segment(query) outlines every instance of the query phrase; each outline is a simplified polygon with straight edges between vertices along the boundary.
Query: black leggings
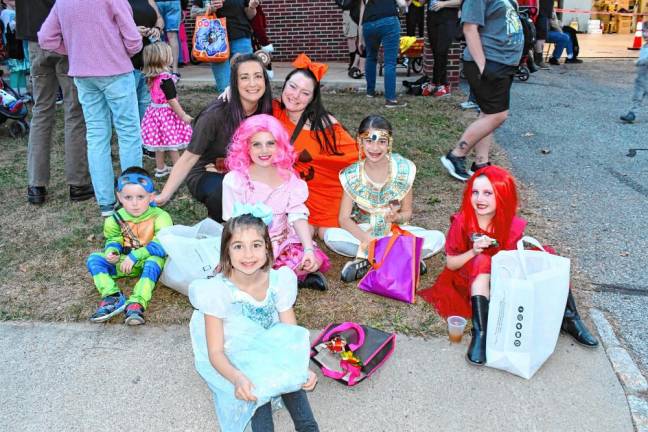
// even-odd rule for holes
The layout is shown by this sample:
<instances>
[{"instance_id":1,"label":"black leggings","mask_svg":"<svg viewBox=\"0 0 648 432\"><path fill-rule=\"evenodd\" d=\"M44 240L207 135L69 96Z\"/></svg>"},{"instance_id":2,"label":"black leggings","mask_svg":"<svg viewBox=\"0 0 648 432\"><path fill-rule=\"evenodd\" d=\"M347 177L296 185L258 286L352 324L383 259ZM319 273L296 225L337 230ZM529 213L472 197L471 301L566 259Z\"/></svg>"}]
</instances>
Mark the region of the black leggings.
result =
<instances>
[{"instance_id":1,"label":"black leggings","mask_svg":"<svg viewBox=\"0 0 648 432\"><path fill-rule=\"evenodd\" d=\"M282 400L288 411L292 419L297 432L319 432L318 424L314 418L307 396L304 390L298 390L298 391L281 395ZM251 427L253 432L274 432L274 426L272 412L271 403L269 402L258 408L251 420Z\"/></svg>"},{"instance_id":2,"label":"black leggings","mask_svg":"<svg viewBox=\"0 0 648 432\"><path fill-rule=\"evenodd\" d=\"M428 29L428 35L430 46L433 52L433 57L434 61L432 83L442 85L448 83L447 76L448 51L455 38L457 31L457 20L458 10L453 8L449 8L436 12L432 12L428 11L427 21Z\"/></svg>"},{"instance_id":3,"label":"black leggings","mask_svg":"<svg viewBox=\"0 0 648 432\"><path fill-rule=\"evenodd\" d=\"M208 211L208 216L218 222L222 222L222 185L224 174L209 172L205 172L197 183L196 190L192 191L192 195L206 206Z\"/></svg>"},{"instance_id":4,"label":"black leggings","mask_svg":"<svg viewBox=\"0 0 648 432\"><path fill-rule=\"evenodd\" d=\"M425 6L417 7L410 3L406 17L406 36L416 36L416 31L418 26L418 37L424 37L424 24Z\"/></svg>"}]
</instances>

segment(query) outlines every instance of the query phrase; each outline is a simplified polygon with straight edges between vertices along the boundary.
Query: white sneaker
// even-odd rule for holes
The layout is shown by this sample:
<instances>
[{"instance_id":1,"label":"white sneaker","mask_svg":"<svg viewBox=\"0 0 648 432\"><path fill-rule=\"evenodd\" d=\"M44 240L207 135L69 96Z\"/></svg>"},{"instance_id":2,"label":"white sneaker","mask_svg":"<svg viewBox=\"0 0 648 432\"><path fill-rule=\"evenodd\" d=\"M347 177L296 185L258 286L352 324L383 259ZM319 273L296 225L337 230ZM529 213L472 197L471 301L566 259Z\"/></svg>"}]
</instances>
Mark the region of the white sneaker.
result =
<instances>
[{"instance_id":1,"label":"white sneaker","mask_svg":"<svg viewBox=\"0 0 648 432\"><path fill-rule=\"evenodd\" d=\"M479 109L479 107L477 104L477 103L470 101L465 101L460 104L461 109L464 110L475 109Z\"/></svg>"},{"instance_id":2,"label":"white sneaker","mask_svg":"<svg viewBox=\"0 0 648 432\"><path fill-rule=\"evenodd\" d=\"M157 178L163 178L167 176L168 176L171 171L172 168L168 166L165 165L165 167L161 169L156 168L155 171L154 176Z\"/></svg>"}]
</instances>

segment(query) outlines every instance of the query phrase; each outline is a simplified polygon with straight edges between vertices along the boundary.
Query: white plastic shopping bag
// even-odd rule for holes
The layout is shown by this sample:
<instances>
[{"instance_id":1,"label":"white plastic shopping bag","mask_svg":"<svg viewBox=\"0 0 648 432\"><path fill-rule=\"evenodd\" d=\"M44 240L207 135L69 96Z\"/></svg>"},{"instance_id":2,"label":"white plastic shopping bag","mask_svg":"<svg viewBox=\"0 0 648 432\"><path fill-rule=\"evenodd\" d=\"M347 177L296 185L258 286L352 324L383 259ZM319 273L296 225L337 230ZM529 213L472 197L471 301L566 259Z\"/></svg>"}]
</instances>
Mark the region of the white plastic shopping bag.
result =
<instances>
[{"instance_id":1,"label":"white plastic shopping bag","mask_svg":"<svg viewBox=\"0 0 648 432\"><path fill-rule=\"evenodd\" d=\"M211 219L207 218L193 226L175 225L161 230L157 237L168 255L160 280L164 285L188 296L188 287L193 280L205 278L212 275L220 260L220 245L223 226Z\"/></svg>"},{"instance_id":2,"label":"white plastic shopping bag","mask_svg":"<svg viewBox=\"0 0 648 432\"><path fill-rule=\"evenodd\" d=\"M486 352L487 366L507 371L527 379L531 378L554 351L559 334L568 295L570 275L570 260L544 251L539 242L531 237L525 236L517 244L517 251L501 251L493 257L491 267L491 290L487 331ZM531 244L542 250L524 250L524 242Z\"/></svg>"}]
</instances>

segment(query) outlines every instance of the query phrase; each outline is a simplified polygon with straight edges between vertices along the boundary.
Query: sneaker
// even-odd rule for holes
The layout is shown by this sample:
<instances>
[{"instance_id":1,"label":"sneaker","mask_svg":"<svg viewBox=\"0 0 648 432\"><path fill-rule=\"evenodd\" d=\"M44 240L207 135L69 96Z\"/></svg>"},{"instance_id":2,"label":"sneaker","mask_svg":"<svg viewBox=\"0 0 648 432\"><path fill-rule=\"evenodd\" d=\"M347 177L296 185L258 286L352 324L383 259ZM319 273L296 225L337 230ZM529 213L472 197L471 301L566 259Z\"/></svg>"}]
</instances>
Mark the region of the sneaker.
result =
<instances>
[{"instance_id":1,"label":"sneaker","mask_svg":"<svg viewBox=\"0 0 648 432\"><path fill-rule=\"evenodd\" d=\"M158 178L163 178L167 176L168 176L171 171L171 167L165 165L164 168L160 169L156 168L154 174L155 177Z\"/></svg>"},{"instance_id":2,"label":"sneaker","mask_svg":"<svg viewBox=\"0 0 648 432\"><path fill-rule=\"evenodd\" d=\"M407 80L402 81L403 86L408 87L410 87L414 85L422 85L427 83L431 80L428 76L424 75L417 79L418 80L412 82Z\"/></svg>"},{"instance_id":3,"label":"sneaker","mask_svg":"<svg viewBox=\"0 0 648 432\"><path fill-rule=\"evenodd\" d=\"M470 178L470 174L466 170L465 165L466 157L460 157L453 155L450 150L446 155L440 158L442 165L448 170L449 174L457 179L462 181L466 181Z\"/></svg>"},{"instance_id":4,"label":"sneaker","mask_svg":"<svg viewBox=\"0 0 648 432\"><path fill-rule=\"evenodd\" d=\"M433 94L434 97L441 97L445 96L450 95L450 86L448 85L438 85Z\"/></svg>"},{"instance_id":5,"label":"sneaker","mask_svg":"<svg viewBox=\"0 0 648 432\"><path fill-rule=\"evenodd\" d=\"M549 62L549 64L557 66L561 64L560 63L559 59L553 58L555 57L550 57Z\"/></svg>"},{"instance_id":6,"label":"sneaker","mask_svg":"<svg viewBox=\"0 0 648 432\"><path fill-rule=\"evenodd\" d=\"M574 64L582 64L583 62L583 60L576 58L570 58L566 59L565 63Z\"/></svg>"},{"instance_id":7,"label":"sneaker","mask_svg":"<svg viewBox=\"0 0 648 432\"><path fill-rule=\"evenodd\" d=\"M64 101L61 87L59 87L57 92L55 104L58 105L59 105L63 104L63 100Z\"/></svg>"},{"instance_id":8,"label":"sneaker","mask_svg":"<svg viewBox=\"0 0 648 432\"><path fill-rule=\"evenodd\" d=\"M298 281L298 288L308 288L320 291L326 291L328 288L328 282L324 275L320 272L315 272L307 275L303 281Z\"/></svg>"},{"instance_id":9,"label":"sneaker","mask_svg":"<svg viewBox=\"0 0 648 432\"><path fill-rule=\"evenodd\" d=\"M427 270L427 266L423 260L421 260L420 263L420 276L427 274L428 268Z\"/></svg>"},{"instance_id":10,"label":"sneaker","mask_svg":"<svg viewBox=\"0 0 648 432\"><path fill-rule=\"evenodd\" d=\"M349 261L344 265L341 271L341 280L344 282L352 282L357 280L363 277L368 271L370 267L369 261L366 259L354 259L356 260Z\"/></svg>"},{"instance_id":11,"label":"sneaker","mask_svg":"<svg viewBox=\"0 0 648 432\"><path fill-rule=\"evenodd\" d=\"M367 92L366 97L369 98L375 98L375 93L371 93Z\"/></svg>"},{"instance_id":12,"label":"sneaker","mask_svg":"<svg viewBox=\"0 0 648 432\"><path fill-rule=\"evenodd\" d=\"M620 118L623 122L628 123L632 123L635 121L636 117L634 113L635 112L629 111L627 114L620 116Z\"/></svg>"},{"instance_id":13,"label":"sneaker","mask_svg":"<svg viewBox=\"0 0 648 432\"><path fill-rule=\"evenodd\" d=\"M144 148L143 151L143 156L149 159L155 160L155 152L148 150Z\"/></svg>"},{"instance_id":14,"label":"sneaker","mask_svg":"<svg viewBox=\"0 0 648 432\"><path fill-rule=\"evenodd\" d=\"M101 216L104 217L109 217L113 215L114 211L115 204L111 204L107 205L100 205Z\"/></svg>"},{"instance_id":15,"label":"sneaker","mask_svg":"<svg viewBox=\"0 0 648 432\"><path fill-rule=\"evenodd\" d=\"M123 311L126 307L126 299L123 294L120 292L115 294L104 297L95 313L90 317L90 321L97 323L104 322Z\"/></svg>"},{"instance_id":16,"label":"sneaker","mask_svg":"<svg viewBox=\"0 0 648 432\"><path fill-rule=\"evenodd\" d=\"M42 204L46 201L47 193L46 187L42 186L28 186L27 194L28 202L31 204Z\"/></svg>"},{"instance_id":17,"label":"sneaker","mask_svg":"<svg viewBox=\"0 0 648 432\"><path fill-rule=\"evenodd\" d=\"M437 86L431 83L432 82L427 82L422 85L422 96L429 96L434 93L435 90Z\"/></svg>"},{"instance_id":18,"label":"sneaker","mask_svg":"<svg viewBox=\"0 0 648 432\"><path fill-rule=\"evenodd\" d=\"M85 185L79 185L81 186L73 185L69 185L69 196L71 201L75 202L79 202L87 200L92 198L95 196L94 191L92 184Z\"/></svg>"},{"instance_id":19,"label":"sneaker","mask_svg":"<svg viewBox=\"0 0 648 432\"><path fill-rule=\"evenodd\" d=\"M461 110L479 109L479 107L477 103L472 101L467 101L460 103Z\"/></svg>"},{"instance_id":20,"label":"sneaker","mask_svg":"<svg viewBox=\"0 0 648 432\"><path fill-rule=\"evenodd\" d=\"M399 108L406 107L407 105L407 103L396 100L387 100L385 104L385 108Z\"/></svg>"},{"instance_id":21,"label":"sneaker","mask_svg":"<svg viewBox=\"0 0 648 432\"><path fill-rule=\"evenodd\" d=\"M143 316L144 308L138 303L131 303L126 307L125 318L124 323L130 326L140 325L145 324L145 320Z\"/></svg>"},{"instance_id":22,"label":"sneaker","mask_svg":"<svg viewBox=\"0 0 648 432\"><path fill-rule=\"evenodd\" d=\"M470 168L469 173L471 175L478 170L487 166L491 166L492 164L489 162L484 163L482 164L478 164L474 162L473 162Z\"/></svg>"}]
</instances>

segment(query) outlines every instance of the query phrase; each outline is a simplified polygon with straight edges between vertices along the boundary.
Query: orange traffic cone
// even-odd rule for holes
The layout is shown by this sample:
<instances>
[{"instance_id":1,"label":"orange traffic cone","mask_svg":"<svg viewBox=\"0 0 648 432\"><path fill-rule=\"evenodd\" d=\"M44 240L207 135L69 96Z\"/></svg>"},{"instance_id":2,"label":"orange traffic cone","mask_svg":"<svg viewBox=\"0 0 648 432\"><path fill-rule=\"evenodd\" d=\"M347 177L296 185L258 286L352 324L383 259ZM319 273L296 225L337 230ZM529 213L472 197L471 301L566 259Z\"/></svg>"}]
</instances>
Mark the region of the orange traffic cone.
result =
<instances>
[{"instance_id":1,"label":"orange traffic cone","mask_svg":"<svg viewBox=\"0 0 648 432\"><path fill-rule=\"evenodd\" d=\"M632 47L629 47L626 49L631 50L640 50L642 45L642 33L643 25L642 21L638 20L637 23Z\"/></svg>"}]
</instances>

